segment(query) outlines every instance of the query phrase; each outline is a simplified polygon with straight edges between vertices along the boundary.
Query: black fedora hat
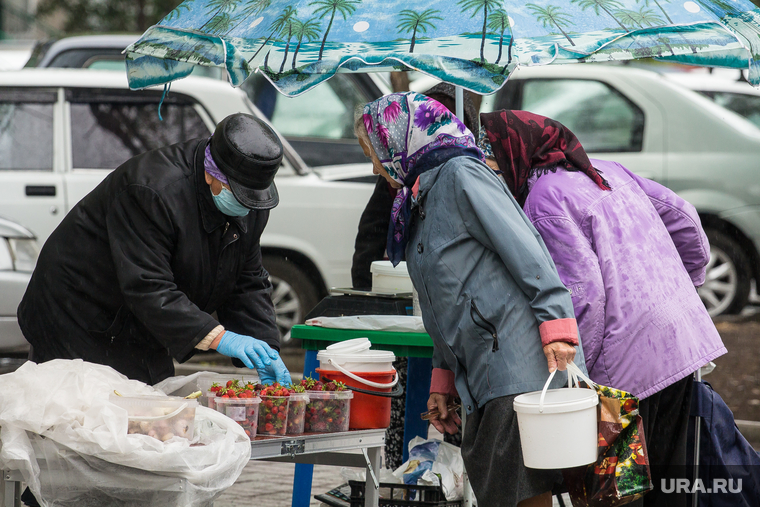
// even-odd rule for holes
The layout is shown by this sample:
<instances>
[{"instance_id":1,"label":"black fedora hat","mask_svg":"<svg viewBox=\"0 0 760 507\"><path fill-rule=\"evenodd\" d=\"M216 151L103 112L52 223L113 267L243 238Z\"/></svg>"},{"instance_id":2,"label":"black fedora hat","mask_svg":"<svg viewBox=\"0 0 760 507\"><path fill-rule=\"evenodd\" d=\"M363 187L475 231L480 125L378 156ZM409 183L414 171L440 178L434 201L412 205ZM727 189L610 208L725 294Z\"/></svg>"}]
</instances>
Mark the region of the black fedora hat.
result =
<instances>
[{"instance_id":1,"label":"black fedora hat","mask_svg":"<svg viewBox=\"0 0 760 507\"><path fill-rule=\"evenodd\" d=\"M282 143L275 132L266 123L250 114L236 113L225 118L218 124L211 140L211 154L219 170L226 176L233 195L244 206L251 209L271 209L278 205L279 198L274 179L283 157Z\"/></svg>"}]
</instances>

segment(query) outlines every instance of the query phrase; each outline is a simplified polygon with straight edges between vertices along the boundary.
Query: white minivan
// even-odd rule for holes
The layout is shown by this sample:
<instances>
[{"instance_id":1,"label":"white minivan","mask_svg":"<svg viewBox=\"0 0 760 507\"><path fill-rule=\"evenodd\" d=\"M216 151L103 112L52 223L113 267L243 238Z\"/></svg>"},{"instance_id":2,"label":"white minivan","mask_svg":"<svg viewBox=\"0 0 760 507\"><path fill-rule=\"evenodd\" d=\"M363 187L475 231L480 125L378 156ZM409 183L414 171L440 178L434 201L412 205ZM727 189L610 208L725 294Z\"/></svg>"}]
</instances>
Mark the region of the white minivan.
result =
<instances>
[{"instance_id":1,"label":"white minivan","mask_svg":"<svg viewBox=\"0 0 760 507\"><path fill-rule=\"evenodd\" d=\"M70 209L113 169L131 157L145 151L189 139L210 136L217 122L230 114L242 111L263 117L243 92L220 80L198 77L188 77L173 84L161 107L161 121L158 114L161 90L129 91L125 73L79 69L25 69L0 74L0 215L29 229L42 244ZM276 178L281 203L272 212L261 242L264 264L272 277L278 325L285 340L289 339L289 328L306 314L332 286L351 286L350 269L359 218L372 192L373 185L362 181L331 181L314 174L284 138L285 157ZM0 294L7 290L0 285Z\"/></svg>"}]
</instances>

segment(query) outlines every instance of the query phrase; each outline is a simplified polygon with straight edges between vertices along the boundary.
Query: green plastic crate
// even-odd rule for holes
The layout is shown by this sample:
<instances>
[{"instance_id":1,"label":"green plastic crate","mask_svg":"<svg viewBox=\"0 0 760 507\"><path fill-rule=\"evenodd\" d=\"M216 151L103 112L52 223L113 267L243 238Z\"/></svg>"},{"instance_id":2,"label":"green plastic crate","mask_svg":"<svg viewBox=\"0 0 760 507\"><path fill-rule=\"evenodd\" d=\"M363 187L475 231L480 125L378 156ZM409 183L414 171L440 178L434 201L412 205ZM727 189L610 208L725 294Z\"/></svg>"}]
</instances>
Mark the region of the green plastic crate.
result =
<instances>
[{"instance_id":1,"label":"green plastic crate","mask_svg":"<svg viewBox=\"0 0 760 507\"><path fill-rule=\"evenodd\" d=\"M433 349L432 341L427 333L396 332L325 328L317 326L296 325L291 328L291 338L302 340L302 348L306 350L321 350L333 343L356 338L368 338L372 344L373 349L392 351L398 357L417 357L428 358L432 357Z\"/></svg>"}]
</instances>

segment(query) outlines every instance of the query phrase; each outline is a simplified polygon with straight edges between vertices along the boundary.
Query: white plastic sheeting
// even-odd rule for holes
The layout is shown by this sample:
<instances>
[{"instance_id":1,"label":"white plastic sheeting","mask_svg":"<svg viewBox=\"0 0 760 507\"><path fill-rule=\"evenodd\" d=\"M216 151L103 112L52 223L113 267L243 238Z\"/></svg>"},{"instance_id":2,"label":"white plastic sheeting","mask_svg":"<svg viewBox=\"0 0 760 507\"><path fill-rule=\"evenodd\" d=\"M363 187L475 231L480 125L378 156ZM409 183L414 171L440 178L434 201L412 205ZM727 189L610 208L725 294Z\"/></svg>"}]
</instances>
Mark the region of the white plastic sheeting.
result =
<instances>
[{"instance_id":1,"label":"white plastic sheeting","mask_svg":"<svg viewBox=\"0 0 760 507\"><path fill-rule=\"evenodd\" d=\"M378 330L398 332L415 332L422 333L426 332L422 321L422 317L418 316L363 315L357 316L327 317L316 317L308 320L304 323L307 325L338 329L371 330Z\"/></svg>"},{"instance_id":2,"label":"white plastic sheeting","mask_svg":"<svg viewBox=\"0 0 760 507\"><path fill-rule=\"evenodd\" d=\"M38 365L29 361L14 372L0 376L0 467L21 471L25 482L44 507L102 505L135 506L155 505L170 506L201 506L209 504L235 481L250 458L250 441L238 424L218 412L199 406L196 412L194 436L192 440L175 437L165 442L140 434L127 434L127 411L109 402L109 395L115 390L124 396L166 396L163 392L138 381L130 380L109 367L76 360L56 360Z\"/></svg>"}]
</instances>

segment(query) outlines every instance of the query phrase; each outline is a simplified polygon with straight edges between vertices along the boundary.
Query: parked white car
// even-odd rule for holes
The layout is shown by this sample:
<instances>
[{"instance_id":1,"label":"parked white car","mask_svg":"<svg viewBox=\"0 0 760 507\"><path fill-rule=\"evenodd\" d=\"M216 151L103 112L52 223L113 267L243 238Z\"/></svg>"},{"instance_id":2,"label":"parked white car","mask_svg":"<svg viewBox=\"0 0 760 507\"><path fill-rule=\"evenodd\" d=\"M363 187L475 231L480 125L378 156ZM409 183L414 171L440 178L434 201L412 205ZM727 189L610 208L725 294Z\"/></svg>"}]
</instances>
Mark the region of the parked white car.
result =
<instances>
[{"instance_id":1,"label":"parked white car","mask_svg":"<svg viewBox=\"0 0 760 507\"><path fill-rule=\"evenodd\" d=\"M210 136L217 122L232 113L243 111L261 116L243 92L220 80L190 77L174 83L161 108L162 122L157 115L161 90L129 91L124 73L74 69L25 69L20 71L0 73L0 214L26 227L43 243L69 210L113 169L132 156L150 149L197 137ZM272 211L261 241L264 264L272 276L278 324L286 340L289 329L333 286L351 286L350 270L354 241L360 215L374 187L368 183L322 179L307 166L284 138L285 157L275 180L280 194L280 205ZM0 294L11 299L11 292L0 284Z\"/></svg>"}]
</instances>

